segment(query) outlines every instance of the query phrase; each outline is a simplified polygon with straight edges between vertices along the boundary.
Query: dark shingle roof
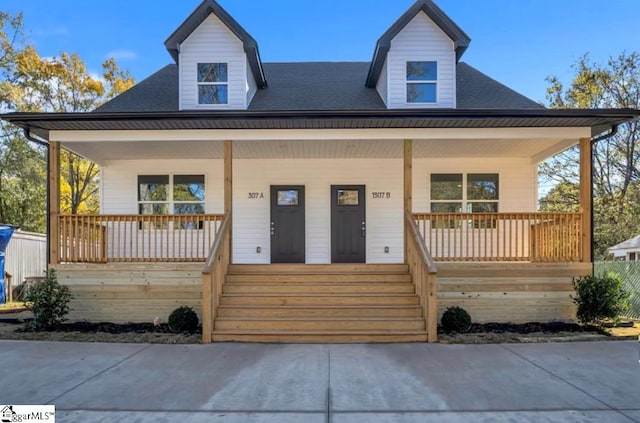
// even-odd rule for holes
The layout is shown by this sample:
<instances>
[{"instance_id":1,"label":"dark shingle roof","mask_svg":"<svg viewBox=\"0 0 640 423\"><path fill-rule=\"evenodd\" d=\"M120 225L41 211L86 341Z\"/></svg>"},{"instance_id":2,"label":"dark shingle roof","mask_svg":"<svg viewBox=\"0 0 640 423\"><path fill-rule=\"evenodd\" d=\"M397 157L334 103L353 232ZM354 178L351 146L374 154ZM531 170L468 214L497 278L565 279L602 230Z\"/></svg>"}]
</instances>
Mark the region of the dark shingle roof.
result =
<instances>
[{"instance_id":1,"label":"dark shingle roof","mask_svg":"<svg viewBox=\"0 0 640 423\"><path fill-rule=\"evenodd\" d=\"M346 110L369 109L385 109L385 105L375 89L370 89L364 86L369 63L357 62L338 63L332 62L308 62L306 63L265 63L264 68L269 80L269 88L258 91L250 105L249 110Z\"/></svg>"},{"instance_id":2,"label":"dark shingle roof","mask_svg":"<svg viewBox=\"0 0 640 423\"><path fill-rule=\"evenodd\" d=\"M178 66L174 64L170 64L138 83L128 90L96 109L95 112L133 112L156 111L177 111L179 103Z\"/></svg>"},{"instance_id":3,"label":"dark shingle roof","mask_svg":"<svg viewBox=\"0 0 640 423\"><path fill-rule=\"evenodd\" d=\"M457 103L456 105L458 109L491 109L495 108L508 109L542 109L544 107L538 103L522 95L493 79L464 62L460 62L457 66Z\"/></svg>"},{"instance_id":4,"label":"dark shingle roof","mask_svg":"<svg viewBox=\"0 0 640 423\"><path fill-rule=\"evenodd\" d=\"M343 63L323 62L308 62L304 63L264 63L264 69L270 83L268 88L258 90L248 110L337 110L374 110L386 108L375 88L367 88L364 84L369 66L369 62L347 62ZM457 68L457 109L542 109L542 106L492 79L469 65L461 62ZM168 65L96 110L100 112L133 112L178 111L178 71L176 65Z\"/></svg>"}]
</instances>

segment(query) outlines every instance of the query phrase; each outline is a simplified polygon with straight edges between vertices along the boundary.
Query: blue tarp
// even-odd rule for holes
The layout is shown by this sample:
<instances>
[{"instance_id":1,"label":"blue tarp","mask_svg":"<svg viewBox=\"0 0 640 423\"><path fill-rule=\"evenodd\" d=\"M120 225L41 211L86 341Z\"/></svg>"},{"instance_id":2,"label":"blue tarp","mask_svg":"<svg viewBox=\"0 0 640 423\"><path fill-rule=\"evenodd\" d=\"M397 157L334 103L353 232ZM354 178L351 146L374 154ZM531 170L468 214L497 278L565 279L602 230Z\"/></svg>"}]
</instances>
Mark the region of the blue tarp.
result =
<instances>
[{"instance_id":1,"label":"blue tarp","mask_svg":"<svg viewBox=\"0 0 640 423\"><path fill-rule=\"evenodd\" d=\"M0 304L6 304L5 280L4 282L5 268L5 252L8 245L10 239L14 231L13 226L0 224Z\"/></svg>"}]
</instances>

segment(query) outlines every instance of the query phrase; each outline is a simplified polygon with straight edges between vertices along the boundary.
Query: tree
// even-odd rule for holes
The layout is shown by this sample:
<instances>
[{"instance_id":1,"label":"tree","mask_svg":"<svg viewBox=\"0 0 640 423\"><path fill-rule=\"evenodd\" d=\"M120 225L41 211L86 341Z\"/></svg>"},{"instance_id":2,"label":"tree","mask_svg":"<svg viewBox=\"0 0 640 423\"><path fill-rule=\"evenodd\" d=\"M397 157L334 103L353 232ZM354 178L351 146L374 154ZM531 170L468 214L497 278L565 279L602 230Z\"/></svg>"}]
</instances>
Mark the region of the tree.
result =
<instances>
[{"instance_id":1,"label":"tree","mask_svg":"<svg viewBox=\"0 0 640 423\"><path fill-rule=\"evenodd\" d=\"M594 239L596 258L603 258L606 254L606 248L640 232L640 210L632 200L640 189L640 125L637 120L619 126L617 134L594 145ZM555 77L548 78L547 99L551 108L640 108L640 53L634 52L629 54L623 53L608 60L606 64L593 63L586 54L573 67L575 75L568 89ZM540 175L543 181L552 182L564 189L571 185L577 186L579 179L579 154L576 147L549 159L540 166ZM556 191L552 190L540 201L545 207L566 210L575 209L579 201L575 197L571 203Z\"/></svg>"},{"instance_id":2,"label":"tree","mask_svg":"<svg viewBox=\"0 0 640 423\"><path fill-rule=\"evenodd\" d=\"M102 65L102 75L98 77L90 75L79 55L63 52L57 57L42 59L34 47L24 42L22 16L0 12L0 104L5 111L35 112L89 112L106 101L131 87L135 82L129 73L120 69L114 59L108 59ZM61 210L66 213L96 213L99 208L97 196L99 170L98 166L64 149L61 154ZM3 145L8 137L19 138L26 144L26 140L6 124L1 127ZM0 187L0 195L9 197L14 194ZM4 147L0 153L14 151ZM35 146L29 147L38 150Z\"/></svg>"}]
</instances>

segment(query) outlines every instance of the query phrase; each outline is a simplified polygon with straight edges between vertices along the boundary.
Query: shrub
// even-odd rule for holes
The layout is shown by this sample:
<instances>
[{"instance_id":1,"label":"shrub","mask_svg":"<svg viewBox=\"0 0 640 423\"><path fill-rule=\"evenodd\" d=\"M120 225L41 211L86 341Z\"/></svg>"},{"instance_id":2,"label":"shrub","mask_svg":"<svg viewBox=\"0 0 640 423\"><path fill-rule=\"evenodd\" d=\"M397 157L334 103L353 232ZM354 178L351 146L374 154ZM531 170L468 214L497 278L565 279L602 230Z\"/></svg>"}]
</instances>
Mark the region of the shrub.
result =
<instances>
[{"instance_id":1,"label":"shrub","mask_svg":"<svg viewBox=\"0 0 640 423\"><path fill-rule=\"evenodd\" d=\"M467 311L460 307L456 306L448 307L442 315L441 324L446 333L455 332L463 333L469 330L472 322L471 317Z\"/></svg>"},{"instance_id":2,"label":"shrub","mask_svg":"<svg viewBox=\"0 0 640 423\"><path fill-rule=\"evenodd\" d=\"M196 312L190 307L185 306L181 306L173 311L170 315L168 319L168 323L171 330L177 333L187 332L192 333L197 329L199 321Z\"/></svg>"},{"instance_id":3,"label":"shrub","mask_svg":"<svg viewBox=\"0 0 640 423\"><path fill-rule=\"evenodd\" d=\"M601 319L616 319L627 309L630 293L626 292L623 287L623 281L618 275L611 273L600 276L586 276L572 279L572 285L576 292L572 298L577 307L577 317L579 321L585 324L589 324Z\"/></svg>"},{"instance_id":4,"label":"shrub","mask_svg":"<svg viewBox=\"0 0 640 423\"><path fill-rule=\"evenodd\" d=\"M30 325L36 330L50 330L55 328L67 319L65 317L69 311L69 303L72 297L69 288L58 283L56 274L54 270L49 270L44 279L36 283L27 289L25 297L27 307L33 314L34 318Z\"/></svg>"}]
</instances>

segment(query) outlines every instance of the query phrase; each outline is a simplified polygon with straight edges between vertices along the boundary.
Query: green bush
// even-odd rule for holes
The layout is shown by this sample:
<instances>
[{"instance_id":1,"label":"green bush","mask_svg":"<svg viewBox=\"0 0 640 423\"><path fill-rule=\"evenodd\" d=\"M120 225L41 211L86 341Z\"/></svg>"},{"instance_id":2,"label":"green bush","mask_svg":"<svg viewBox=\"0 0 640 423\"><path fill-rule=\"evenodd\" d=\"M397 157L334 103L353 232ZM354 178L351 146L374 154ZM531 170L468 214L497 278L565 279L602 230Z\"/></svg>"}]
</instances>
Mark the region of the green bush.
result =
<instances>
[{"instance_id":1,"label":"green bush","mask_svg":"<svg viewBox=\"0 0 640 423\"><path fill-rule=\"evenodd\" d=\"M472 322L471 317L467 311L460 307L456 306L448 307L442 315L441 324L444 331L448 333L453 332L463 333L469 330Z\"/></svg>"},{"instance_id":2,"label":"green bush","mask_svg":"<svg viewBox=\"0 0 640 423\"><path fill-rule=\"evenodd\" d=\"M27 307L33 314L34 320L29 324L36 330L50 330L55 328L66 320L66 316L69 311L69 303L72 297L68 287L58 283L56 274L54 270L49 270L44 279L36 283L27 289L25 297Z\"/></svg>"},{"instance_id":3,"label":"green bush","mask_svg":"<svg viewBox=\"0 0 640 423\"><path fill-rule=\"evenodd\" d=\"M611 273L600 276L586 276L572 279L572 285L576 292L572 298L577 307L577 317L579 321L585 324L589 324L602 319L616 319L627 310L630 293L626 292L623 287L623 281L618 275Z\"/></svg>"},{"instance_id":4,"label":"green bush","mask_svg":"<svg viewBox=\"0 0 640 423\"><path fill-rule=\"evenodd\" d=\"M192 333L197 329L199 321L196 312L190 307L185 306L181 306L173 311L170 315L168 321L169 326L171 330L177 333L187 332Z\"/></svg>"}]
</instances>

